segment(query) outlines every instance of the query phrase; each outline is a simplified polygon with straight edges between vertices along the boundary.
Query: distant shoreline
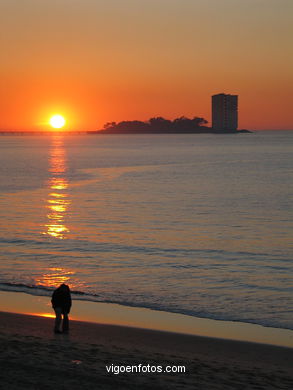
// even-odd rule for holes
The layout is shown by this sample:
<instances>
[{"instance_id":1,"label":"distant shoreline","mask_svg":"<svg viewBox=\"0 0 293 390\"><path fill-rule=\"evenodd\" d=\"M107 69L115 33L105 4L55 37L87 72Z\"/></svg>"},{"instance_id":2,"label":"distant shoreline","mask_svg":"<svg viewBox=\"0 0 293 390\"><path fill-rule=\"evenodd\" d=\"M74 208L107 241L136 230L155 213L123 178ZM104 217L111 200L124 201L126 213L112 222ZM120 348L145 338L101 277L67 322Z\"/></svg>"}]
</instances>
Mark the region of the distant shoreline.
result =
<instances>
[{"instance_id":1,"label":"distant shoreline","mask_svg":"<svg viewBox=\"0 0 293 390\"><path fill-rule=\"evenodd\" d=\"M39 136L59 134L66 135L117 135L121 134L136 135L143 135L147 134L154 135L171 135L202 134L234 134L249 133L253 133L253 131L244 129L243 130L229 131L216 131L212 129L206 130L206 128L198 130L192 132L188 131L169 132L159 131L155 132L151 131L136 132L128 131L111 131L107 130L89 131L24 131L12 131L14 130L8 131L0 131L0 136L22 135L26 136L31 135L35 135Z\"/></svg>"},{"instance_id":2,"label":"distant shoreline","mask_svg":"<svg viewBox=\"0 0 293 390\"><path fill-rule=\"evenodd\" d=\"M228 134L252 133L252 131L244 129L240 130L231 131L225 130L216 131L211 128L203 127L205 128L200 128L190 131L162 131L144 130L139 132L128 130L115 130L109 129L98 131L88 132L88 134L135 134L133 135L142 134L150 134L154 135L159 134L167 134L165 135L175 134Z\"/></svg>"}]
</instances>

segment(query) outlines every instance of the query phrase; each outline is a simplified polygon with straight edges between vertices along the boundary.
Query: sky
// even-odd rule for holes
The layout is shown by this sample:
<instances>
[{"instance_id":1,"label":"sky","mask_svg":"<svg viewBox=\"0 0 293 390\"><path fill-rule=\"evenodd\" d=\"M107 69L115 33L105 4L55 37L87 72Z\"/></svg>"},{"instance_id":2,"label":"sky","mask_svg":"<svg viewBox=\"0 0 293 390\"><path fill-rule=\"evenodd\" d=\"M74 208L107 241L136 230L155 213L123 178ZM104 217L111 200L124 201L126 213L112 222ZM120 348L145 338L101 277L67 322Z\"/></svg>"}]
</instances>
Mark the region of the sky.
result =
<instances>
[{"instance_id":1,"label":"sky","mask_svg":"<svg viewBox=\"0 0 293 390\"><path fill-rule=\"evenodd\" d=\"M106 122L126 120L146 120L157 115L172 119L183 115L188 117L199 116L211 121L211 95L218 93L239 94L239 128L260 129L293 129L292 101L293 83L293 52L292 48L293 26L293 0L0 0L0 48L1 52L0 71L0 130L46 130L51 115L58 113L66 117L68 130L90 130L101 129Z\"/></svg>"}]
</instances>

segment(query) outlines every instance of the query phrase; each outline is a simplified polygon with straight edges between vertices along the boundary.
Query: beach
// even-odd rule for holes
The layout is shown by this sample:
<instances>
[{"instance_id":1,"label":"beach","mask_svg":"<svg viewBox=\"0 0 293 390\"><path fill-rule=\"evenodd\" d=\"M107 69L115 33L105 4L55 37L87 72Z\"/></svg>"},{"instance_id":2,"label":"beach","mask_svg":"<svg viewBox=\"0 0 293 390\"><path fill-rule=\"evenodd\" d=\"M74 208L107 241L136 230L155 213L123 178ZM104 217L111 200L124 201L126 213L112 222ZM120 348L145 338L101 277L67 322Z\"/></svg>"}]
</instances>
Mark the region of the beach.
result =
<instances>
[{"instance_id":1,"label":"beach","mask_svg":"<svg viewBox=\"0 0 293 390\"><path fill-rule=\"evenodd\" d=\"M1 383L3 389L81 389L85 388L110 389L262 389L291 389L293 385L292 363L293 357L293 349L269 345L180 334L121 326L75 321L71 321L70 334L55 335L52 330L54 319L28 315L0 312L1 362ZM168 373L164 370L173 370L178 372ZM127 370L134 372L116 372Z\"/></svg>"}]
</instances>

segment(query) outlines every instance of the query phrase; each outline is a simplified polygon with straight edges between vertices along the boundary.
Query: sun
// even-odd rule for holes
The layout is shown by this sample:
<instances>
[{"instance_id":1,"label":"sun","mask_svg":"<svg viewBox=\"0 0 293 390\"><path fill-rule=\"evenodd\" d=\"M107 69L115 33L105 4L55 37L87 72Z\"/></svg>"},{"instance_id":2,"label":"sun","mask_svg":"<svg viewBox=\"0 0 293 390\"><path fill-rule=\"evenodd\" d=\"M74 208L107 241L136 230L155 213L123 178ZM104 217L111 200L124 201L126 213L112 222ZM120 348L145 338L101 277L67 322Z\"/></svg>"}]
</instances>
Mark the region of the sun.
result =
<instances>
[{"instance_id":1,"label":"sun","mask_svg":"<svg viewBox=\"0 0 293 390\"><path fill-rule=\"evenodd\" d=\"M57 114L57 115L52 116L49 121L50 125L54 128L58 129L63 128L66 122L65 118L61 115Z\"/></svg>"}]
</instances>

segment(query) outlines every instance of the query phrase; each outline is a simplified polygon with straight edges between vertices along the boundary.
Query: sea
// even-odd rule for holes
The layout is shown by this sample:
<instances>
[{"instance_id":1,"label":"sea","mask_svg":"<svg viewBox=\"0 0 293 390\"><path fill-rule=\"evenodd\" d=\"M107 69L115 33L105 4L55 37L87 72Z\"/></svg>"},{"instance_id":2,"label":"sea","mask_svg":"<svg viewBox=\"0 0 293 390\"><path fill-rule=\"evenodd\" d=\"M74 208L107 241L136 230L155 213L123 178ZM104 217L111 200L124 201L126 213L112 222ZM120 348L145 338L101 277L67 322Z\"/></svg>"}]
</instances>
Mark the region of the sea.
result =
<instances>
[{"instance_id":1,"label":"sea","mask_svg":"<svg viewBox=\"0 0 293 390\"><path fill-rule=\"evenodd\" d=\"M253 323L271 327L293 329L293 298L292 235L293 131L259 131L248 134L126 135L70 135L54 133L50 135L5 135L0 138L0 290L25 292L35 295L49 295L61 283L68 283L76 299L104 302L184 314L197 317Z\"/></svg>"}]
</instances>

